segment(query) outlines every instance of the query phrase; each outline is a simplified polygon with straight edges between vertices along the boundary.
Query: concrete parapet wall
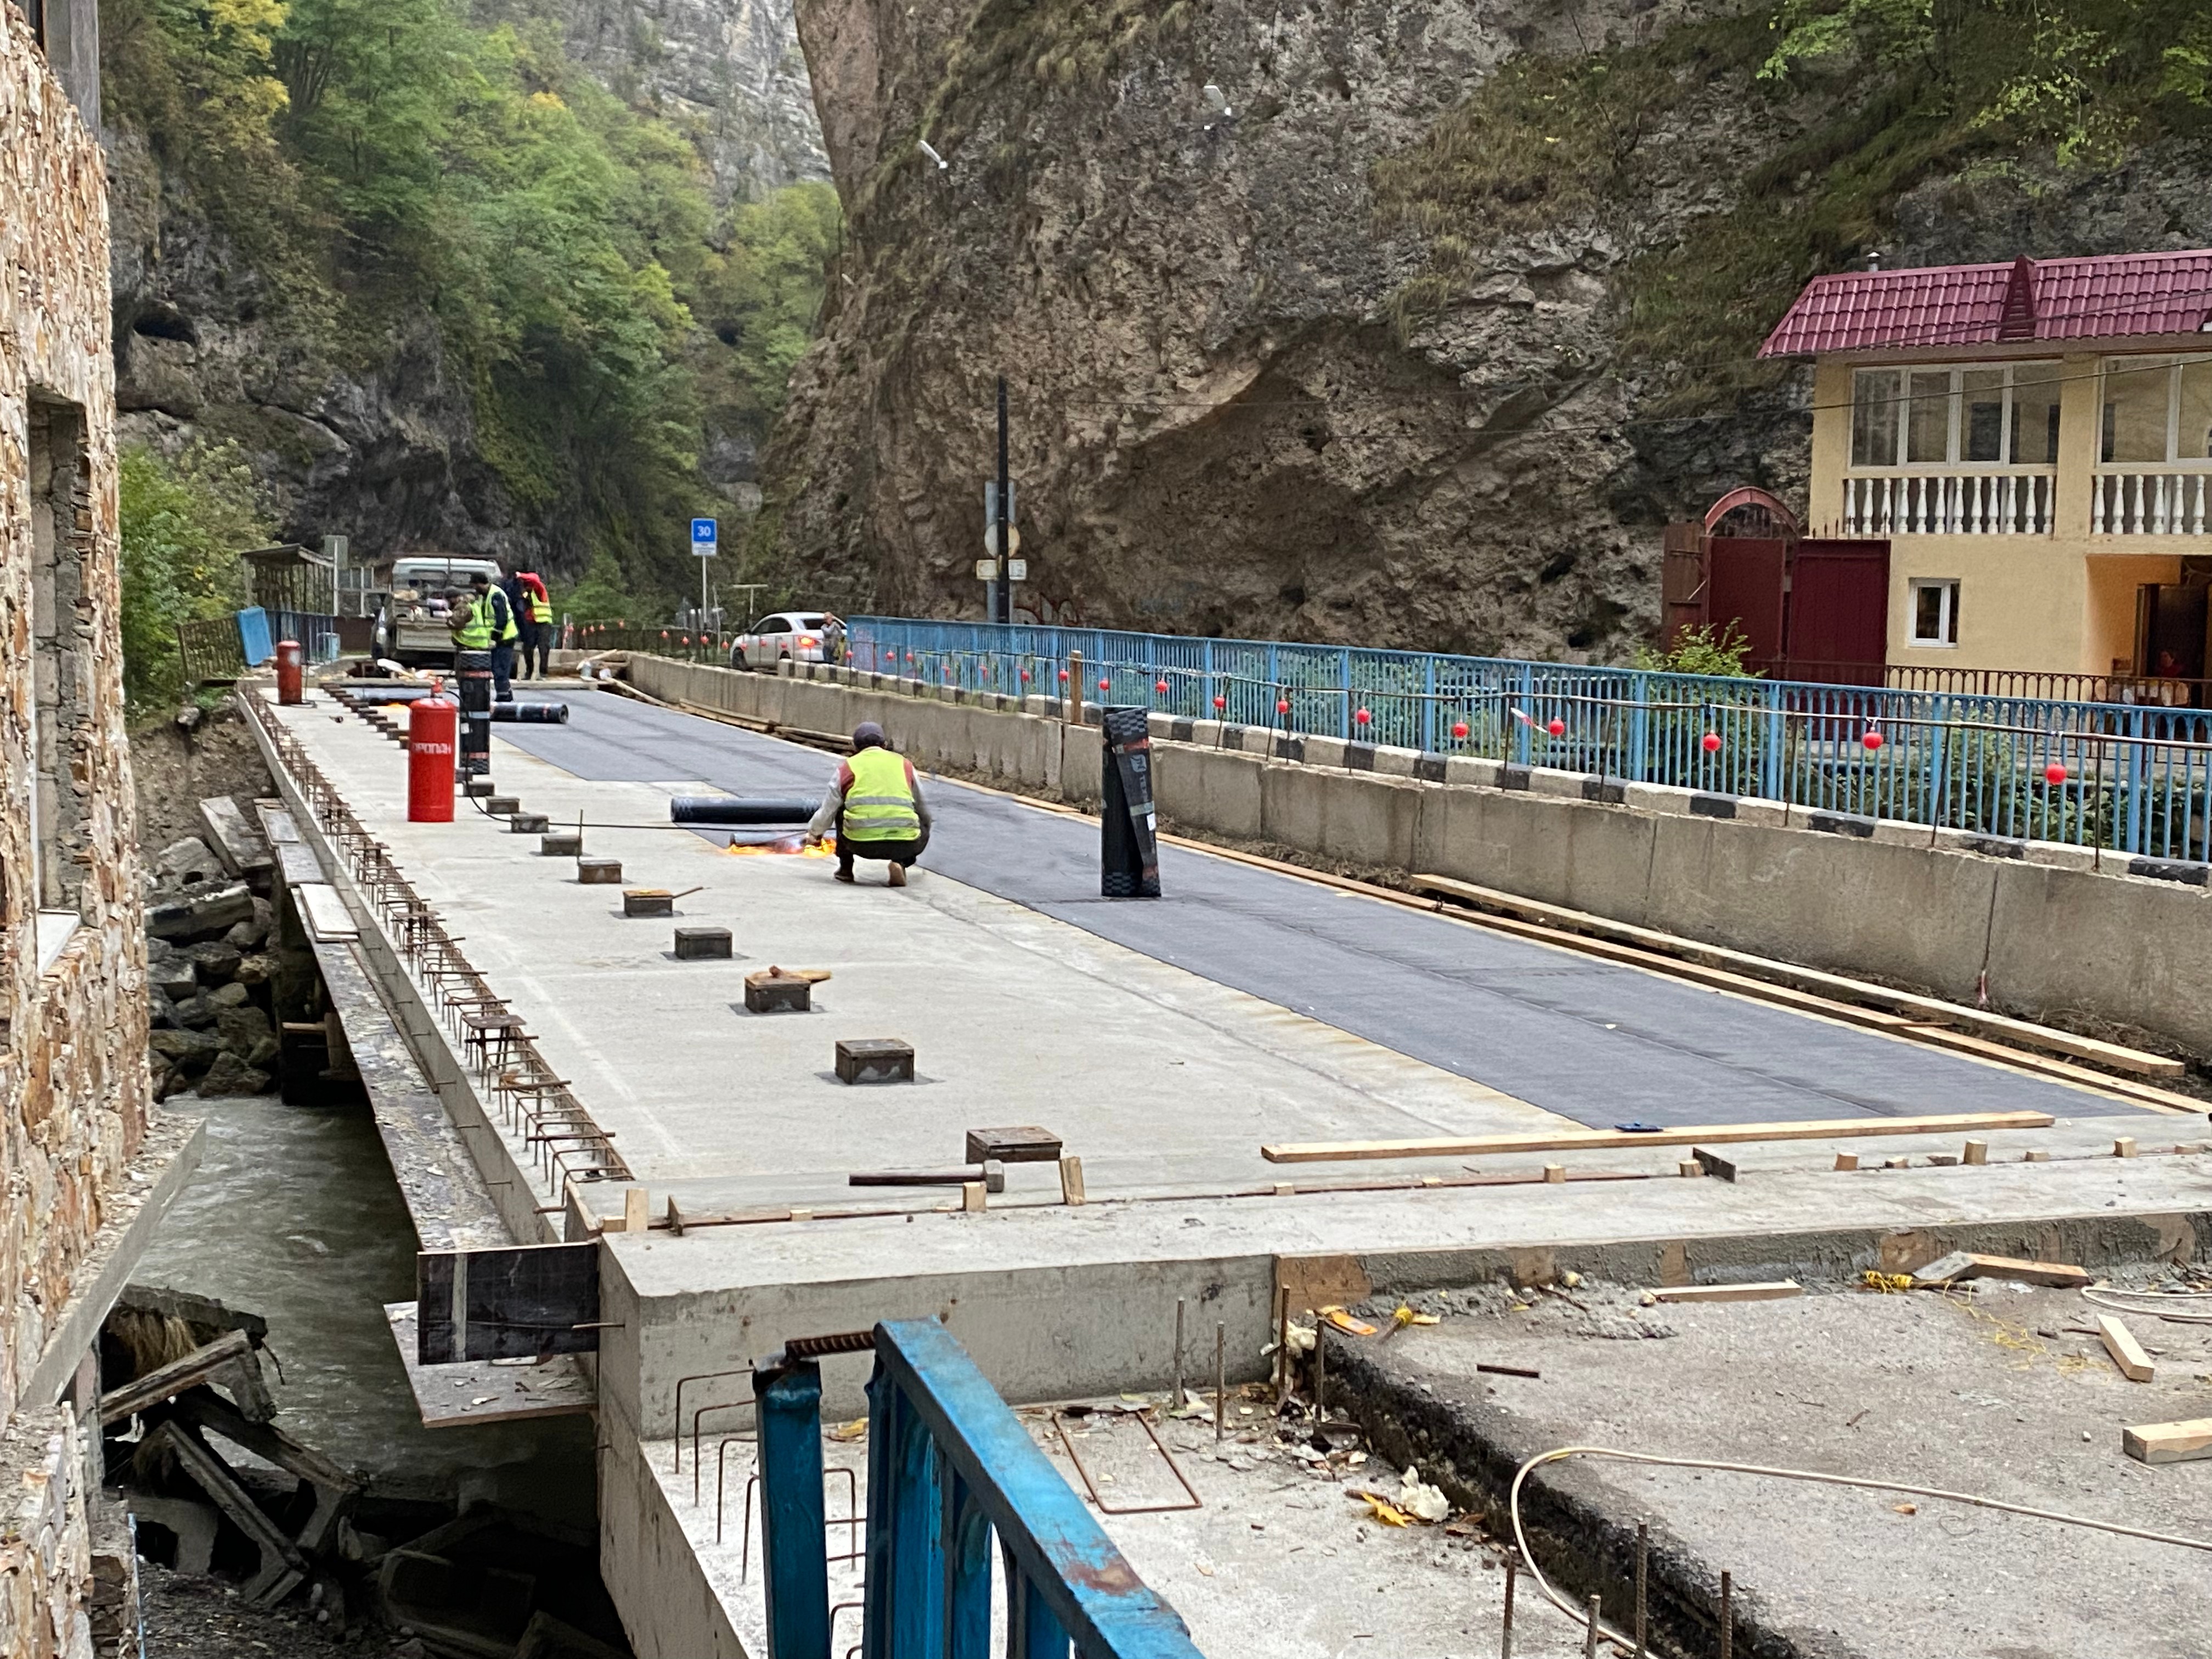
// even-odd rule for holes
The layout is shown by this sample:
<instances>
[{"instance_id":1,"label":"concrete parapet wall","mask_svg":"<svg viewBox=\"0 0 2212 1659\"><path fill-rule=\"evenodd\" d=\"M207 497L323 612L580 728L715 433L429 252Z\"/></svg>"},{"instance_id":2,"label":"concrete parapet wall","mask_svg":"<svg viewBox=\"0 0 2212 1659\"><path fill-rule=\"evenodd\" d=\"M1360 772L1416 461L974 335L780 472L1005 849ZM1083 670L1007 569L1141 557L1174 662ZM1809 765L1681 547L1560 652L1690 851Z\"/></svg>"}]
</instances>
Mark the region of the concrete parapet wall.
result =
<instances>
[{"instance_id":1,"label":"concrete parapet wall","mask_svg":"<svg viewBox=\"0 0 2212 1659\"><path fill-rule=\"evenodd\" d=\"M0 1443L0 1659L94 1659L91 1613L93 1570L91 1529L83 1482L84 1450L74 1413L66 1407L19 1414Z\"/></svg>"},{"instance_id":2,"label":"concrete parapet wall","mask_svg":"<svg viewBox=\"0 0 2212 1659\"><path fill-rule=\"evenodd\" d=\"M1610 918L1806 965L1897 981L2029 1017L2062 1009L2148 1031L2212 1055L2212 895L2202 885L2129 874L2124 855L2107 855L2100 872L2087 849L1982 839L1922 826L1787 811L1779 804L1529 768L1154 717L1156 797L1168 827L1279 845L1349 864L1446 875ZM647 694L813 731L842 732L872 718L918 763L967 773L1023 793L1086 806L1099 798L1096 732L1003 698L812 665L805 674L769 676L634 656L629 678Z\"/></svg>"}]
</instances>

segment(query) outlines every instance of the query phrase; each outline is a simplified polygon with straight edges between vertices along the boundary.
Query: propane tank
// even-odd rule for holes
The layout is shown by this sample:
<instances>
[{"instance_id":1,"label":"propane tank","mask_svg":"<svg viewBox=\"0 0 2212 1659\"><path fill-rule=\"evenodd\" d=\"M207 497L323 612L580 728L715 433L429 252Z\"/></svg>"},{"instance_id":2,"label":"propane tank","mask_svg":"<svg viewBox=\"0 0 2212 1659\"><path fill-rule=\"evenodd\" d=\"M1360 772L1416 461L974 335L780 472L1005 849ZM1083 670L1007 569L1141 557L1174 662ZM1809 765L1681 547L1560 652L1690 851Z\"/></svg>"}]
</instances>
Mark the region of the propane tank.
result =
<instances>
[{"instance_id":1,"label":"propane tank","mask_svg":"<svg viewBox=\"0 0 2212 1659\"><path fill-rule=\"evenodd\" d=\"M458 702L443 694L442 685L434 683L432 694L411 702L409 717L409 821L447 823L453 821L459 719Z\"/></svg>"},{"instance_id":2,"label":"propane tank","mask_svg":"<svg viewBox=\"0 0 2212 1659\"><path fill-rule=\"evenodd\" d=\"M277 642L275 650L277 689L279 703L287 706L300 705L303 701L303 649L298 641L288 639Z\"/></svg>"}]
</instances>

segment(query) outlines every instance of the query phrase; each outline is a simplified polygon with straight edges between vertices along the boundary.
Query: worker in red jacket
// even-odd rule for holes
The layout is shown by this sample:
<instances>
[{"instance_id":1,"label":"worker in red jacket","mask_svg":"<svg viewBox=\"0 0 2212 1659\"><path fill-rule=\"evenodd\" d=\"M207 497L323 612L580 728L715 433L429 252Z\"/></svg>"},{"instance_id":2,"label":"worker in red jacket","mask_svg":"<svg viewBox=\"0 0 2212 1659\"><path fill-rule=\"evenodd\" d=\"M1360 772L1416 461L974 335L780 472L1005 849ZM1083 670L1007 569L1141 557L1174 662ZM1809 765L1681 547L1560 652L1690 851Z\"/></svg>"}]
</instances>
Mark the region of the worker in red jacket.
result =
<instances>
[{"instance_id":1,"label":"worker in red jacket","mask_svg":"<svg viewBox=\"0 0 2212 1659\"><path fill-rule=\"evenodd\" d=\"M549 678L549 654L553 632L553 619L548 591L542 579L534 571L517 571L501 585L507 590L519 628L522 679ZM532 665L533 651L537 660L534 671Z\"/></svg>"}]
</instances>

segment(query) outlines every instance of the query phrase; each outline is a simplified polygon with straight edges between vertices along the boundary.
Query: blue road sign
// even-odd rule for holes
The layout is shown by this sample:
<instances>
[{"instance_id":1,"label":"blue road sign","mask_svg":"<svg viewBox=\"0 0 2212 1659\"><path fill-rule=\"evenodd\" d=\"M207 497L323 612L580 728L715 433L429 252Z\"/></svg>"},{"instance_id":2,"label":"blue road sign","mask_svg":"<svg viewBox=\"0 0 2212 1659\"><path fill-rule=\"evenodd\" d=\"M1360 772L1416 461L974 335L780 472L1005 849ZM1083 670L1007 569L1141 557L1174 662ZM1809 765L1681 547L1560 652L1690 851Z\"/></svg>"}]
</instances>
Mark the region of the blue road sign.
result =
<instances>
[{"instance_id":1,"label":"blue road sign","mask_svg":"<svg viewBox=\"0 0 2212 1659\"><path fill-rule=\"evenodd\" d=\"M704 557L715 556L717 550L718 521L711 518L697 518L691 520L691 541L695 555Z\"/></svg>"}]
</instances>

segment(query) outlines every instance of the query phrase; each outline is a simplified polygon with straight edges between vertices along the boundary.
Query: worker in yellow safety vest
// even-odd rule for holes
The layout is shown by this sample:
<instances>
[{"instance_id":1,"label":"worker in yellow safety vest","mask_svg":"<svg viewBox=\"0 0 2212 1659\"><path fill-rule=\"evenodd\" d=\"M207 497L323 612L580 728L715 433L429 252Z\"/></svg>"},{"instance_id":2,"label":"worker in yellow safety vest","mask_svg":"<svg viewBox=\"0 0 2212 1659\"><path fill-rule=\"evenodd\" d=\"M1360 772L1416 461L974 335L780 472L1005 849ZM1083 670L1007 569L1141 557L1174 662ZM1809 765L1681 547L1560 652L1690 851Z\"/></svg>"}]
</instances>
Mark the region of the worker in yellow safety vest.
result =
<instances>
[{"instance_id":1,"label":"worker in yellow safety vest","mask_svg":"<svg viewBox=\"0 0 2212 1659\"><path fill-rule=\"evenodd\" d=\"M456 651L490 653L495 642L495 619L491 607L481 590L471 596L455 596L449 617L450 634Z\"/></svg>"},{"instance_id":2,"label":"worker in yellow safety vest","mask_svg":"<svg viewBox=\"0 0 2212 1659\"><path fill-rule=\"evenodd\" d=\"M853 883L855 857L887 861L889 886L904 887L907 871L927 846L932 821L910 762L891 751L881 726L872 721L860 724L853 732L854 753L840 768L835 785L806 828L806 840L814 844L834 834L838 858L837 881Z\"/></svg>"},{"instance_id":3,"label":"worker in yellow safety vest","mask_svg":"<svg viewBox=\"0 0 2212 1659\"><path fill-rule=\"evenodd\" d=\"M511 601L504 590L493 585L488 574L479 571L471 576L472 593L470 602L471 637L488 636L489 643L460 645L458 623L455 629L456 642L460 649L490 651L495 702L513 702L512 683L515 647L520 631Z\"/></svg>"}]
</instances>

